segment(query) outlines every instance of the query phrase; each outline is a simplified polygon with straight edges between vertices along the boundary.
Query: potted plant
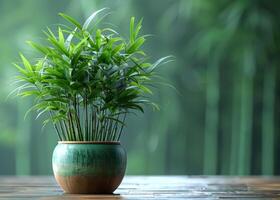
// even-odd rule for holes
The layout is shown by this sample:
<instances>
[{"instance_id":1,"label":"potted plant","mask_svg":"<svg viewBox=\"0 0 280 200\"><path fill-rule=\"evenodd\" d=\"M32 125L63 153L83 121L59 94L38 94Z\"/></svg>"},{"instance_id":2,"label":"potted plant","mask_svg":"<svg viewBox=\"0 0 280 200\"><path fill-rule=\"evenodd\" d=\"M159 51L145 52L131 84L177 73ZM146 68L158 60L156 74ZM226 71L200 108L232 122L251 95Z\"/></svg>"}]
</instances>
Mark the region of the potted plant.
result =
<instances>
[{"instance_id":1,"label":"potted plant","mask_svg":"<svg viewBox=\"0 0 280 200\"><path fill-rule=\"evenodd\" d=\"M20 73L17 79L20 84L17 89L18 95L25 97L30 96L35 96L34 105L29 109L38 112L37 118L46 112L48 116L43 125L49 122L53 124L58 137L59 141L53 152L53 170L55 178L66 193L112 193L120 184L125 173L127 159L125 150L119 142L124 127L127 114L135 110L143 111L143 104L149 104L157 108L156 104L149 101L146 95L153 94L148 86L153 85L154 70L160 65L168 61L170 57L161 58L152 64L147 61L148 57L141 48L145 41L146 36L139 36L142 19L136 25L133 16L130 21L130 35L128 40L122 37L114 30L108 27L102 28L99 24L100 20L96 20L96 16L106 9L102 9L93 13L82 25L70 16L60 13L59 15L69 22L70 26L58 26L56 33L49 29L45 33L47 43L43 44L28 42L31 46L43 55L34 62L30 62L20 53L22 64L14 64Z\"/></svg>"}]
</instances>

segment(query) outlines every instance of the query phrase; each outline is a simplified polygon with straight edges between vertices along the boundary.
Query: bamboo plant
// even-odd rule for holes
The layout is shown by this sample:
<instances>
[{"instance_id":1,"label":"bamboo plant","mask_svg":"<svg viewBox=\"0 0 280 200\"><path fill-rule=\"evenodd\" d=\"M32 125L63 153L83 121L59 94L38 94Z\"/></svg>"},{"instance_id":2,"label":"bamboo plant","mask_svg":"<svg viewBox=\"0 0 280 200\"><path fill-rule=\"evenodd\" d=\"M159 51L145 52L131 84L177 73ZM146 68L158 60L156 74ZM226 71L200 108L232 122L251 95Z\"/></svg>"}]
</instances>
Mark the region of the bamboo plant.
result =
<instances>
[{"instance_id":1,"label":"bamboo plant","mask_svg":"<svg viewBox=\"0 0 280 200\"><path fill-rule=\"evenodd\" d=\"M158 108L156 104L150 101L148 95L152 95L151 87L156 76L155 70L158 66L167 62L170 60L170 56L161 58L153 63L149 63L149 56L143 51L142 47L146 40L146 35L140 36L142 20L135 24L135 17L130 18L130 32L129 39L126 39L110 27L101 28L100 21L108 14L104 14L105 8L95 12L85 21L83 25L73 18L63 13L58 14L67 21L70 25L58 26L56 32L48 28L44 33L47 43L43 45L29 41L28 44L43 55L33 63L28 60L24 55L20 54L22 64L14 64L20 73L17 77L17 81L19 85L16 90L17 94L24 97L29 96L35 96L34 104L27 112L34 110L37 112L37 118L46 113L50 116L44 121L44 125L50 122L53 124L60 141L119 141L124 127L127 114L136 110L144 112L143 105L148 104ZM96 16L103 13L103 16L97 19Z\"/></svg>"}]
</instances>

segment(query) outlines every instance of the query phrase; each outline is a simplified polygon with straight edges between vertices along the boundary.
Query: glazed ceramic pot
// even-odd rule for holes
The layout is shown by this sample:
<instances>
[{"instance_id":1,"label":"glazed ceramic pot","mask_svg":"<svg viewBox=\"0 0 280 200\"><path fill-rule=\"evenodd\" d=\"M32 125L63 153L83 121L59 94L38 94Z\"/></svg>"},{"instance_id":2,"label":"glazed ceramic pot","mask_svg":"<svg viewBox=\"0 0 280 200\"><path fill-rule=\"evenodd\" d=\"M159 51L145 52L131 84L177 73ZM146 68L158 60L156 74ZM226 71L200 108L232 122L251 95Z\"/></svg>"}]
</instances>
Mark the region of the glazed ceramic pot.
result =
<instances>
[{"instance_id":1,"label":"glazed ceramic pot","mask_svg":"<svg viewBox=\"0 0 280 200\"><path fill-rule=\"evenodd\" d=\"M119 142L74 142L59 142L55 148L53 154L52 162L54 175L56 180L58 183L66 193L87 194L106 194L113 193L121 183L125 173L127 157L125 149L121 146Z\"/></svg>"}]
</instances>

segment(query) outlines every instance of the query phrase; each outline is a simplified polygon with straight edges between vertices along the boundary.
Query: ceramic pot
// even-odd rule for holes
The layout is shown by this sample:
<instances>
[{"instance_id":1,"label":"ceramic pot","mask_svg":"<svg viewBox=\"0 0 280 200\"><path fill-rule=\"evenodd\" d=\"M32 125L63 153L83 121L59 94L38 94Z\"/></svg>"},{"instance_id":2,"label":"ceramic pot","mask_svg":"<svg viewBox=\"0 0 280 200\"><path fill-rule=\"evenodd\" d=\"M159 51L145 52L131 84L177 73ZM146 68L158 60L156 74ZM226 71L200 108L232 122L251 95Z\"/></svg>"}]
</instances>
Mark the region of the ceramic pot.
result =
<instances>
[{"instance_id":1,"label":"ceramic pot","mask_svg":"<svg viewBox=\"0 0 280 200\"><path fill-rule=\"evenodd\" d=\"M121 183L125 173L127 157L125 149L121 146L119 142L69 142L59 142L55 148L53 154L52 162L54 175L56 180L58 183L66 193L87 194L106 194L113 193Z\"/></svg>"}]
</instances>

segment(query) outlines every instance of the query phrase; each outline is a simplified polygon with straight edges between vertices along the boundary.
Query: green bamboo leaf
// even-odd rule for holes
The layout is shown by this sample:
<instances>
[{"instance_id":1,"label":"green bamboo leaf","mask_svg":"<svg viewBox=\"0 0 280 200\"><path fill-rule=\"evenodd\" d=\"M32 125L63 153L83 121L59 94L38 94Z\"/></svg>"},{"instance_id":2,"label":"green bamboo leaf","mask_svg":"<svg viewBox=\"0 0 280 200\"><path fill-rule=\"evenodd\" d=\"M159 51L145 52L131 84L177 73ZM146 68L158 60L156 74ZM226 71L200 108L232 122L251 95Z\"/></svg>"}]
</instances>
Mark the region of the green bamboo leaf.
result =
<instances>
[{"instance_id":1,"label":"green bamboo leaf","mask_svg":"<svg viewBox=\"0 0 280 200\"><path fill-rule=\"evenodd\" d=\"M134 86L138 87L140 89L144 92L149 94L153 94L151 90L143 85L133 82L131 84Z\"/></svg>"},{"instance_id":2,"label":"green bamboo leaf","mask_svg":"<svg viewBox=\"0 0 280 200\"><path fill-rule=\"evenodd\" d=\"M44 31L44 34L47 35L48 38L52 38L56 40L56 36L54 34L49 27L48 29L47 27L47 31L49 32Z\"/></svg>"},{"instance_id":3,"label":"green bamboo leaf","mask_svg":"<svg viewBox=\"0 0 280 200\"><path fill-rule=\"evenodd\" d=\"M73 53L76 53L81 51L84 46L88 46L87 45L83 45L88 41L88 38L85 38L79 42L73 49Z\"/></svg>"},{"instance_id":4,"label":"green bamboo leaf","mask_svg":"<svg viewBox=\"0 0 280 200\"><path fill-rule=\"evenodd\" d=\"M160 109L159 105L153 102L148 103L151 104L155 110L160 111Z\"/></svg>"},{"instance_id":5,"label":"green bamboo leaf","mask_svg":"<svg viewBox=\"0 0 280 200\"><path fill-rule=\"evenodd\" d=\"M134 35L134 25L135 17L131 17L130 22L130 40L129 40L131 44L134 43L135 40Z\"/></svg>"},{"instance_id":6,"label":"green bamboo leaf","mask_svg":"<svg viewBox=\"0 0 280 200\"><path fill-rule=\"evenodd\" d=\"M19 96L19 95L23 89L33 88L33 86L28 83L24 83L23 85L17 87L8 94L7 99L12 95L14 95L16 93L17 96Z\"/></svg>"},{"instance_id":7,"label":"green bamboo leaf","mask_svg":"<svg viewBox=\"0 0 280 200\"><path fill-rule=\"evenodd\" d=\"M96 44L98 50L101 46L102 39L101 34L101 30L99 29L97 29L96 34L96 38L95 36L96 40Z\"/></svg>"},{"instance_id":8,"label":"green bamboo leaf","mask_svg":"<svg viewBox=\"0 0 280 200\"><path fill-rule=\"evenodd\" d=\"M20 73L26 76L30 76L29 75L28 71L27 71L18 65L14 63L12 64L18 69ZM22 76L21 77L22 79Z\"/></svg>"},{"instance_id":9,"label":"green bamboo leaf","mask_svg":"<svg viewBox=\"0 0 280 200\"><path fill-rule=\"evenodd\" d=\"M64 43L65 41L63 33L60 27L58 27L58 31L59 37L58 41L62 47L63 45L64 47Z\"/></svg>"},{"instance_id":10,"label":"green bamboo leaf","mask_svg":"<svg viewBox=\"0 0 280 200\"><path fill-rule=\"evenodd\" d=\"M20 54L20 56L22 60L24 67L25 65L26 70L30 71L31 73L33 70L33 69L31 65L27 59L22 55L24 54Z\"/></svg>"},{"instance_id":11,"label":"green bamboo leaf","mask_svg":"<svg viewBox=\"0 0 280 200\"><path fill-rule=\"evenodd\" d=\"M162 58L161 58L156 61L150 68L150 71L154 71L157 67L163 64L164 64L174 61L170 59L175 57L173 56L167 56Z\"/></svg>"},{"instance_id":12,"label":"green bamboo leaf","mask_svg":"<svg viewBox=\"0 0 280 200\"><path fill-rule=\"evenodd\" d=\"M36 96L40 95L40 92L36 90L31 90L27 91L22 91L20 94L20 96L24 97L31 96Z\"/></svg>"},{"instance_id":13,"label":"green bamboo leaf","mask_svg":"<svg viewBox=\"0 0 280 200\"><path fill-rule=\"evenodd\" d=\"M98 14L107 9L109 8L102 8L102 9L95 11L97 12L92 13L90 17L88 17L83 25L82 29L85 30L86 30L91 22Z\"/></svg>"},{"instance_id":14,"label":"green bamboo leaf","mask_svg":"<svg viewBox=\"0 0 280 200\"><path fill-rule=\"evenodd\" d=\"M35 119L37 119L43 114L48 111L48 108L46 108L44 109L38 113Z\"/></svg>"},{"instance_id":15,"label":"green bamboo leaf","mask_svg":"<svg viewBox=\"0 0 280 200\"><path fill-rule=\"evenodd\" d=\"M107 31L112 33L116 35L119 35L119 33L111 28L104 28L103 30L102 28L102 34L103 32L107 32Z\"/></svg>"},{"instance_id":16,"label":"green bamboo leaf","mask_svg":"<svg viewBox=\"0 0 280 200\"><path fill-rule=\"evenodd\" d=\"M55 38L51 37L47 39L52 43L55 48L56 46L57 51L58 49L59 51L67 56L69 56L69 54L67 50L64 45L65 44L60 44Z\"/></svg>"},{"instance_id":17,"label":"green bamboo leaf","mask_svg":"<svg viewBox=\"0 0 280 200\"><path fill-rule=\"evenodd\" d=\"M143 17L138 23L136 27L134 33L133 31L133 35L134 41L136 39L142 27L142 25Z\"/></svg>"},{"instance_id":18,"label":"green bamboo leaf","mask_svg":"<svg viewBox=\"0 0 280 200\"><path fill-rule=\"evenodd\" d=\"M24 116L24 119L26 119L29 113L35 110L37 109L35 109L36 105L33 105L32 107L27 110Z\"/></svg>"},{"instance_id":19,"label":"green bamboo leaf","mask_svg":"<svg viewBox=\"0 0 280 200\"><path fill-rule=\"evenodd\" d=\"M68 50L70 47L70 45L73 38L77 30L77 29L76 27L73 31L73 32L70 33L66 39L65 44L65 46Z\"/></svg>"},{"instance_id":20,"label":"green bamboo leaf","mask_svg":"<svg viewBox=\"0 0 280 200\"><path fill-rule=\"evenodd\" d=\"M49 52L49 48L38 44L34 42L30 41L27 41L28 44L33 48L37 50L45 55L47 55Z\"/></svg>"},{"instance_id":21,"label":"green bamboo leaf","mask_svg":"<svg viewBox=\"0 0 280 200\"><path fill-rule=\"evenodd\" d=\"M142 46L145 41L145 38L141 37L139 38L135 41L135 42L130 45L126 51L128 54L134 53L136 51Z\"/></svg>"},{"instance_id":22,"label":"green bamboo leaf","mask_svg":"<svg viewBox=\"0 0 280 200\"><path fill-rule=\"evenodd\" d=\"M61 97L53 97L49 98L45 98L44 101L49 102L56 102L63 103L67 103L70 101L68 99Z\"/></svg>"},{"instance_id":23,"label":"green bamboo leaf","mask_svg":"<svg viewBox=\"0 0 280 200\"><path fill-rule=\"evenodd\" d=\"M68 15L67 15L63 13L59 13L59 16L63 17L65 19L69 22L76 26L78 29L82 30L83 29L80 23L78 22L73 18Z\"/></svg>"},{"instance_id":24,"label":"green bamboo leaf","mask_svg":"<svg viewBox=\"0 0 280 200\"><path fill-rule=\"evenodd\" d=\"M52 118L48 119L47 119L43 121L43 124L42 129L44 129L47 124L53 121L50 119Z\"/></svg>"},{"instance_id":25,"label":"green bamboo leaf","mask_svg":"<svg viewBox=\"0 0 280 200\"><path fill-rule=\"evenodd\" d=\"M120 44L116 46L112 51L112 56L119 52L124 48L124 44Z\"/></svg>"},{"instance_id":26,"label":"green bamboo leaf","mask_svg":"<svg viewBox=\"0 0 280 200\"><path fill-rule=\"evenodd\" d=\"M129 108L141 111L143 113L144 113L144 109L139 105L136 103L129 103L125 106L128 108Z\"/></svg>"}]
</instances>

